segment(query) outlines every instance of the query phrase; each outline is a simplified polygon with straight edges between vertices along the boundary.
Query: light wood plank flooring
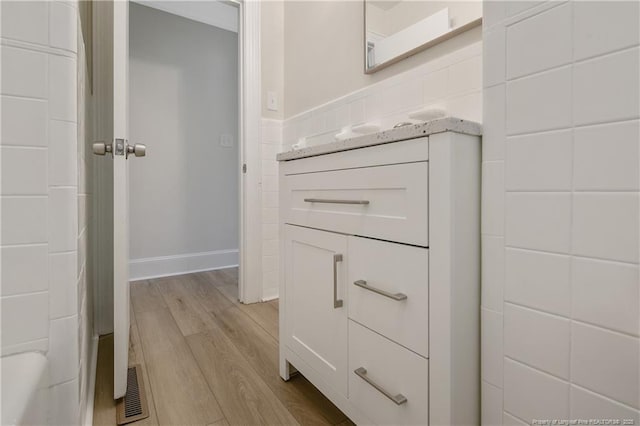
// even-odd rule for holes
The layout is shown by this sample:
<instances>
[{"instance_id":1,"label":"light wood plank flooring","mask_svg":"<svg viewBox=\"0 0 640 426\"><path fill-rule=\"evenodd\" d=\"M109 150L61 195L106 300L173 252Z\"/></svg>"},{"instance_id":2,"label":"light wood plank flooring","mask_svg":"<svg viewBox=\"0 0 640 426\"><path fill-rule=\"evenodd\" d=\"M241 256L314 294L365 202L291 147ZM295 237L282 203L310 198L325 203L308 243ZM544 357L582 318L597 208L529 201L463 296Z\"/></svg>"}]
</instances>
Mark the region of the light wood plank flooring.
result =
<instances>
[{"instance_id":1,"label":"light wood plank flooring","mask_svg":"<svg viewBox=\"0 0 640 426\"><path fill-rule=\"evenodd\" d=\"M350 421L306 379L299 375L285 383L278 375L278 301L247 305L238 303L237 272L236 268L135 282L131 284L131 323L129 364L142 364L149 403L150 417L134 424L157 425L205 425L214 426L255 425L353 425ZM113 337L109 335L100 338L94 409L94 425L115 425L115 403L113 399Z\"/></svg>"}]
</instances>

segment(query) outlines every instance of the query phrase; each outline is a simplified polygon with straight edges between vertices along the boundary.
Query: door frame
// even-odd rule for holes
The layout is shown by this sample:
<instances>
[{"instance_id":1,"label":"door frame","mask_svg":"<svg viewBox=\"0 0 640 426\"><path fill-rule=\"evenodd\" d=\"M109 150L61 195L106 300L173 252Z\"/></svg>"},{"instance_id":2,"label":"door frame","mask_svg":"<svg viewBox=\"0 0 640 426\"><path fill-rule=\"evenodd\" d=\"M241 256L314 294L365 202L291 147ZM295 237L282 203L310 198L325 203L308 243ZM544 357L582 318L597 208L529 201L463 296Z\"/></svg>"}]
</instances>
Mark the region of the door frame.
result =
<instances>
[{"instance_id":1,"label":"door frame","mask_svg":"<svg viewBox=\"0 0 640 426\"><path fill-rule=\"evenodd\" d=\"M262 189L261 134L261 101L260 2L255 0L236 0L231 2L238 7L239 25L239 125L240 154L239 174L240 189L239 204L240 219L239 252L239 300L243 303L253 303L261 301L263 296L262 275Z\"/></svg>"}]
</instances>

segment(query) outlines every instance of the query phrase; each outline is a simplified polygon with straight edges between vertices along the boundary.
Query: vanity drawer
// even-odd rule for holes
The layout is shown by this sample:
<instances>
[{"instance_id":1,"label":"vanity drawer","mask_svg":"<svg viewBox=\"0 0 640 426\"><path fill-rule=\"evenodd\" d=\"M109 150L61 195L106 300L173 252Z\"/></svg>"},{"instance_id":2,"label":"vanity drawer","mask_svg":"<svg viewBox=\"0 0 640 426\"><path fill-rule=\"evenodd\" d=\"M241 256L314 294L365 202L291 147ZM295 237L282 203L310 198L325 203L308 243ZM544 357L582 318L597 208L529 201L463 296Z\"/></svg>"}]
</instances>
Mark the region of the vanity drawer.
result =
<instances>
[{"instance_id":1,"label":"vanity drawer","mask_svg":"<svg viewBox=\"0 0 640 426\"><path fill-rule=\"evenodd\" d=\"M283 199L284 217L286 223L339 232L348 234L365 236L423 246L428 246L428 162L413 163L289 175L283 177L285 194Z\"/></svg>"},{"instance_id":2,"label":"vanity drawer","mask_svg":"<svg viewBox=\"0 0 640 426\"><path fill-rule=\"evenodd\" d=\"M350 320L349 323L349 400L377 425L428 425L428 360L423 358L412 352Z\"/></svg>"},{"instance_id":3,"label":"vanity drawer","mask_svg":"<svg viewBox=\"0 0 640 426\"><path fill-rule=\"evenodd\" d=\"M350 318L394 341L428 358L428 297L429 293L428 278L428 249L351 236L348 242L349 265L348 270L348 312Z\"/></svg>"}]
</instances>

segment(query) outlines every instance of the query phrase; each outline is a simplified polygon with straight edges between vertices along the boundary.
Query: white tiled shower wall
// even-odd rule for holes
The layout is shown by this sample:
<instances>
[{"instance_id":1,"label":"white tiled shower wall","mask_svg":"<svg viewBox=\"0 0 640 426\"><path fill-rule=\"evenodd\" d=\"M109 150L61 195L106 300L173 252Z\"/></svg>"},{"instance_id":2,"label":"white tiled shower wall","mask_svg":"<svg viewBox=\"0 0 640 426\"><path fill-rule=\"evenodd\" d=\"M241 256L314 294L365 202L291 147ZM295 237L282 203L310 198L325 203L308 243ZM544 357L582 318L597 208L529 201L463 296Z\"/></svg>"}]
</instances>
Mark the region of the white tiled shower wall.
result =
<instances>
[{"instance_id":1,"label":"white tiled shower wall","mask_svg":"<svg viewBox=\"0 0 640 426\"><path fill-rule=\"evenodd\" d=\"M54 424L77 424L85 413L81 402L86 400L92 336L92 307L87 267L90 250L88 246L87 206L90 200L84 156L85 113L84 104L84 63L78 68L78 60L84 61L82 41L78 42L78 6L76 1L24 2L3 1L0 5L2 76L1 84L2 120L1 146L2 274L1 296L2 312L2 355L32 350L46 352L50 366L50 421ZM79 121L78 99L81 104L81 116ZM78 93L78 77L82 87Z\"/></svg>"},{"instance_id":2,"label":"white tiled shower wall","mask_svg":"<svg viewBox=\"0 0 640 426\"><path fill-rule=\"evenodd\" d=\"M346 126L355 126L366 123L377 123L382 130L391 128L397 123L410 121L407 114L425 107L435 107L444 108L449 115L478 122L482 119L482 42L477 42L437 58L403 73L396 75L313 109L309 110L285 120L283 130L283 149L287 150L301 138L305 137L309 146L335 141L334 136Z\"/></svg>"},{"instance_id":3,"label":"white tiled shower wall","mask_svg":"<svg viewBox=\"0 0 640 426\"><path fill-rule=\"evenodd\" d=\"M640 422L639 257L639 191L640 111L639 2L500 2L484 2L484 100L482 246L482 424L529 424L535 419L632 419L636 425Z\"/></svg>"}]
</instances>

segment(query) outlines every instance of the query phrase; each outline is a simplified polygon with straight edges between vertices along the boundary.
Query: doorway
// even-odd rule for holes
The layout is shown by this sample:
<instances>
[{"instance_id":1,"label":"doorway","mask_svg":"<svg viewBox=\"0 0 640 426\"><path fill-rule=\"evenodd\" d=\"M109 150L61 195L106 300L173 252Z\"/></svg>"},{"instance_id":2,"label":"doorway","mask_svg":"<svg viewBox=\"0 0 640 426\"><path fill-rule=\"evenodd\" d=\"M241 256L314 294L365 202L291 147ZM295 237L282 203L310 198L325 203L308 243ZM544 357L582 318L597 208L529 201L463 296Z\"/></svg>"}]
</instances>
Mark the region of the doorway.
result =
<instances>
[{"instance_id":1,"label":"doorway","mask_svg":"<svg viewBox=\"0 0 640 426\"><path fill-rule=\"evenodd\" d=\"M261 127L260 86L260 4L256 2L217 2L146 2L145 7L152 3L161 5L222 3L234 10L238 24L238 94L238 114L239 126L237 133L238 156L235 162L239 185L238 214L239 236L237 249L240 266L238 276L238 299L244 303L253 303L262 300L262 267L261 214L260 187L261 171L260 138ZM97 264L95 276L97 290L95 296L96 311L95 316L95 326L97 334L102 335L114 332L114 316L113 247L112 236L113 228L112 201L109 194L113 192L109 162L96 161L94 184L96 193L95 204L96 249L101 259ZM110 7L94 7L93 24L96 35L93 39L95 82L108 81L111 73L110 51L111 17ZM97 84L96 95L96 116L100 117L109 112L109 99L113 94L113 88ZM98 120L94 140L109 140L109 119ZM144 162L153 161L154 144L146 141L149 146L149 156ZM121 3L129 10L129 2ZM158 258L180 255L170 254Z\"/></svg>"},{"instance_id":2,"label":"doorway","mask_svg":"<svg viewBox=\"0 0 640 426\"><path fill-rule=\"evenodd\" d=\"M238 54L238 9L234 6L217 2L130 2L129 19L130 137L132 141L144 141L149 151L148 159L130 168L130 277L132 281L210 270L236 268L239 263L240 174Z\"/></svg>"}]
</instances>

